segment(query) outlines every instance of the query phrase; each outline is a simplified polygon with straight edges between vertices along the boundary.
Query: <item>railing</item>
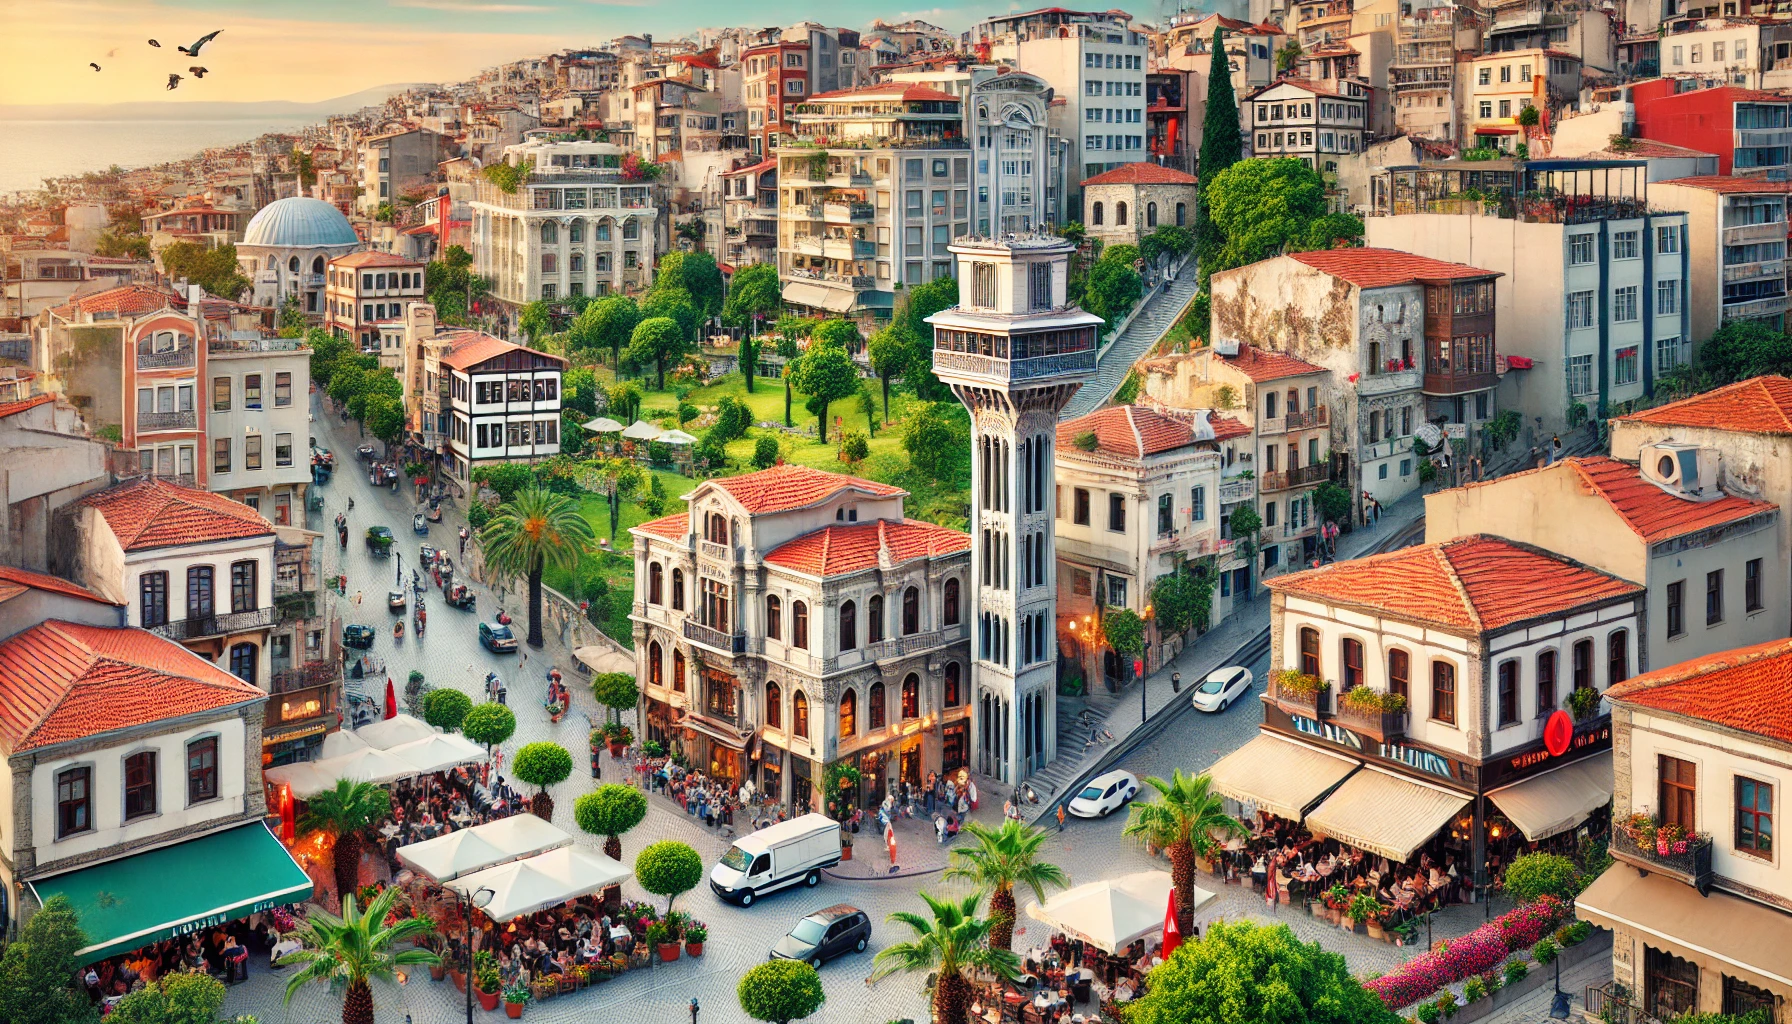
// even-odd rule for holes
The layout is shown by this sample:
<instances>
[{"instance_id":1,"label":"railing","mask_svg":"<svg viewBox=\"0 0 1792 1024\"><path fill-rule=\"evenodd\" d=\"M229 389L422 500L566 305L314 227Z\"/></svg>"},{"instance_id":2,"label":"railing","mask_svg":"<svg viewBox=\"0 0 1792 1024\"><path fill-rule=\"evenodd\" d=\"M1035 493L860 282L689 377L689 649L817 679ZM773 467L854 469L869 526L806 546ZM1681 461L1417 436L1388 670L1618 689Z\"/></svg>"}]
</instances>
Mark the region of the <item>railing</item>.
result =
<instances>
[{"instance_id":1,"label":"railing","mask_svg":"<svg viewBox=\"0 0 1792 1024\"><path fill-rule=\"evenodd\" d=\"M193 410L167 412L139 412L137 418L137 431L147 431L177 429L192 429L197 427L197 412Z\"/></svg>"},{"instance_id":2,"label":"railing","mask_svg":"<svg viewBox=\"0 0 1792 1024\"><path fill-rule=\"evenodd\" d=\"M1781 313L1792 307L1792 303L1787 296L1782 295L1738 303L1721 305L1721 315L1724 320L1771 316Z\"/></svg>"},{"instance_id":3,"label":"railing","mask_svg":"<svg viewBox=\"0 0 1792 1024\"><path fill-rule=\"evenodd\" d=\"M960 625L946 627L936 630L891 638L866 645L864 649L866 657L876 660L905 656L947 645L964 638L967 627Z\"/></svg>"},{"instance_id":4,"label":"railing","mask_svg":"<svg viewBox=\"0 0 1792 1024\"><path fill-rule=\"evenodd\" d=\"M1769 223L1728 226L1723 228L1722 244L1730 245L1761 241L1785 240L1788 233L1788 223L1783 220Z\"/></svg>"},{"instance_id":5,"label":"railing","mask_svg":"<svg viewBox=\"0 0 1792 1024\"><path fill-rule=\"evenodd\" d=\"M1792 132L1785 129L1737 129L1735 133L1735 148L1774 147L1785 147L1792 146Z\"/></svg>"},{"instance_id":6,"label":"railing","mask_svg":"<svg viewBox=\"0 0 1792 1024\"><path fill-rule=\"evenodd\" d=\"M196 346L189 341L169 350L159 352L139 350L136 362L138 370L153 369L187 368L196 366Z\"/></svg>"},{"instance_id":7,"label":"railing","mask_svg":"<svg viewBox=\"0 0 1792 1024\"><path fill-rule=\"evenodd\" d=\"M1322 405L1300 412L1288 413L1284 418L1285 430L1293 430L1306 429L1328 425L1329 421L1329 411L1327 406Z\"/></svg>"},{"instance_id":8,"label":"railing","mask_svg":"<svg viewBox=\"0 0 1792 1024\"><path fill-rule=\"evenodd\" d=\"M728 633L688 619L683 622L683 633L686 639L705 645L720 653L729 655L746 653L745 633Z\"/></svg>"},{"instance_id":9,"label":"railing","mask_svg":"<svg viewBox=\"0 0 1792 1024\"><path fill-rule=\"evenodd\" d=\"M1371 712L1354 709L1340 698L1335 713L1339 721L1353 731L1384 742L1403 736L1407 723L1407 713Z\"/></svg>"},{"instance_id":10,"label":"railing","mask_svg":"<svg viewBox=\"0 0 1792 1024\"><path fill-rule=\"evenodd\" d=\"M270 675L270 692L276 694L299 691L304 688L329 684L341 678L341 665L332 661L311 661L289 669L277 669Z\"/></svg>"},{"instance_id":11,"label":"railing","mask_svg":"<svg viewBox=\"0 0 1792 1024\"><path fill-rule=\"evenodd\" d=\"M1324 481L1328 478L1329 467L1321 463L1283 471L1266 472L1262 476L1262 491L1267 492L1279 491Z\"/></svg>"},{"instance_id":12,"label":"railing","mask_svg":"<svg viewBox=\"0 0 1792 1024\"><path fill-rule=\"evenodd\" d=\"M1392 371L1385 370L1362 374L1355 384L1359 395L1377 395L1400 390L1407 390L1420 387L1422 382L1422 371L1415 367Z\"/></svg>"},{"instance_id":13,"label":"railing","mask_svg":"<svg viewBox=\"0 0 1792 1024\"><path fill-rule=\"evenodd\" d=\"M1588 987L1585 992L1586 1018L1599 1020L1612 1024L1665 1024L1664 1018L1651 1013L1629 1001L1631 995L1628 989L1620 983L1613 981L1597 987Z\"/></svg>"},{"instance_id":14,"label":"railing","mask_svg":"<svg viewBox=\"0 0 1792 1024\"><path fill-rule=\"evenodd\" d=\"M246 611L174 620L160 626L150 627L149 632L177 641L192 640L225 635L269 627L274 621L275 609L271 606Z\"/></svg>"},{"instance_id":15,"label":"railing","mask_svg":"<svg viewBox=\"0 0 1792 1024\"><path fill-rule=\"evenodd\" d=\"M308 287L322 287L325 283L325 275L317 273L312 273L304 276L304 284Z\"/></svg>"},{"instance_id":16,"label":"railing","mask_svg":"<svg viewBox=\"0 0 1792 1024\"><path fill-rule=\"evenodd\" d=\"M1093 351L1011 360L971 353L944 351L935 349L933 359L935 369L947 369L1013 381L1068 374L1091 373L1096 369L1097 353Z\"/></svg>"},{"instance_id":17,"label":"railing","mask_svg":"<svg viewBox=\"0 0 1792 1024\"><path fill-rule=\"evenodd\" d=\"M1222 538L1206 530L1196 531L1192 529L1188 531L1173 530L1158 537L1150 547L1149 554L1161 554L1173 551L1180 551L1192 557L1222 554L1230 551L1236 543L1232 538Z\"/></svg>"},{"instance_id":18,"label":"railing","mask_svg":"<svg viewBox=\"0 0 1792 1024\"><path fill-rule=\"evenodd\" d=\"M1283 691L1272 679L1271 683L1272 697L1277 703L1294 712L1312 718L1330 717L1332 713L1331 691L1330 687L1321 688L1310 694L1301 694Z\"/></svg>"},{"instance_id":19,"label":"railing","mask_svg":"<svg viewBox=\"0 0 1792 1024\"><path fill-rule=\"evenodd\" d=\"M1434 395L1448 395L1468 393L1489 389L1496 386L1498 382L1497 374L1491 370L1479 372L1439 373L1426 372L1422 389L1424 393Z\"/></svg>"},{"instance_id":20,"label":"railing","mask_svg":"<svg viewBox=\"0 0 1792 1024\"><path fill-rule=\"evenodd\" d=\"M823 215L828 221L868 222L875 217L875 208L869 203L830 203L823 203Z\"/></svg>"},{"instance_id":21,"label":"railing","mask_svg":"<svg viewBox=\"0 0 1792 1024\"><path fill-rule=\"evenodd\" d=\"M1233 504L1239 502L1252 499L1256 493L1256 482L1254 478L1223 480L1218 489L1218 500L1221 505Z\"/></svg>"},{"instance_id":22,"label":"railing","mask_svg":"<svg viewBox=\"0 0 1792 1024\"><path fill-rule=\"evenodd\" d=\"M727 544L701 540L699 544L699 552L703 557L719 562L730 563L738 561L738 553L736 549Z\"/></svg>"},{"instance_id":23,"label":"railing","mask_svg":"<svg viewBox=\"0 0 1792 1024\"><path fill-rule=\"evenodd\" d=\"M197 487L196 474L192 473L153 473L149 474L156 479L180 486L189 487Z\"/></svg>"},{"instance_id":24,"label":"railing","mask_svg":"<svg viewBox=\"0 0 1792 1024\"><path fill-rule=\"evenodd\" d=\"M209 353L247 353L292 352L301 351L308 347L304 339L292 338L265 337L248 339L209 339L207 345Z\"/></svg>"},{"instance_id":25,"label":"railing","mask_svg":"<svg viewBox=\"0 0 1792 1024\"><path fill-rule=\"evenodd\" d=\"M1786 271L1786 261L1782 259L1723 265L1723 281L1727 283L1760 278L1783 277Z\"/></svg>"},{"instance_id":26,"label":"railing","mask_svg":"<svg viewBox=\"0 0 1792 1024\"><path fill-rule=\"evenodd\" d=\"M1412 450L1414 439L1412 435L1402 437L1388 438L1370 445L1364 451L1361 457L1363 461L1379 460L1392 457Z\"/></svg>"},{"instance_id":27,"label":"railing","mask_svg":"<svg viewBox=\"0 0 1792 1024\"><path fill-rule=\"evenodd\" d=\"M1611 832L1609 851L1613 858L1630 864L1643 871L1653 871L1676 878L1694 887L1703 895L1708 894L1713 880L1713 840L1707 836L1688 842L1684 853L1660 853L1658 848L1651 843L1646 845L1632 838L1629 832L1615 822Z\"/></svg>"}]
</instances>

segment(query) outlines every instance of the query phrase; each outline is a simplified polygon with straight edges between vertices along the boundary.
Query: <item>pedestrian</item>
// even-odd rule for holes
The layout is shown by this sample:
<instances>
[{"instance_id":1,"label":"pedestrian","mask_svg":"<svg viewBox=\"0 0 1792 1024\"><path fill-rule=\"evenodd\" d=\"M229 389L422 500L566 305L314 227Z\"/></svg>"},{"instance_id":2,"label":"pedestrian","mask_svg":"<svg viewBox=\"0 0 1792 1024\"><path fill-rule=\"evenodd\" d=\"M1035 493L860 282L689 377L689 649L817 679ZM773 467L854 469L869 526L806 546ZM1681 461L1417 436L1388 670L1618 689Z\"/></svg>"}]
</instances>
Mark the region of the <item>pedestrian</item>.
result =
<instances>
[{"instance_id":1,"label":"pedestrian","mask_svg":"<svg viewBox=\"0 0 1792 1024\"><path fill-rule=\"evenodd\" d=\"M361 605L363 597L362 592L358 590L352 599L353 604L357 606L357 607Z\"/></svg>"},{"instance_id":2,"label":"pedestrian","mask_svg":"<svg viewBox=\"0 0 1792 1024\"><path fill-rule=\"evenodd\" d=\"M464 557L465 548L469 537L469 531L466 526L462 526L459 531L459 546L460 554Z\"/></svg>"},{"instance_id":3,"label":"pedestrian","mask_svg":"<svg viewBox=\"0 0 1792 1024\"><path fill-rule=\"evenodd\" d=\"M1066 814L1065 805L1061 802L1056 811L1056 816L1058 825L1058 829L1061 834L1064 830Z\"/></svg>"},{"instance_id":4,"label":"pedestrian","mask_svg":"<svg viewBox=\"0 0 1792 1024\"><path fill-rule=\"evenodd\" d=\"M1559 435L1552 435L1552 439L1547 454L1547 460L1546 465L1552 465L1562 456L1563 448Z\"/></svg>"}]
</instances>

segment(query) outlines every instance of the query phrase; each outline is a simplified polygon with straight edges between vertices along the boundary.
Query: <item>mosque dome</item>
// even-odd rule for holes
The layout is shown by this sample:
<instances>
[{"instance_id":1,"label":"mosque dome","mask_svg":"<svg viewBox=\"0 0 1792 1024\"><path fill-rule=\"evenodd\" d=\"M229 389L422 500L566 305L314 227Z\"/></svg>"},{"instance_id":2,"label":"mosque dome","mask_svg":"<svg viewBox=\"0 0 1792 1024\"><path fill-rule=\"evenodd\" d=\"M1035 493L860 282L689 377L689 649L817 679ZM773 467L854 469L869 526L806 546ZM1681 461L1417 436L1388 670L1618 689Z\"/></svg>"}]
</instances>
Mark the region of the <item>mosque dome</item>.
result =
<instances>
[{"instance_id":1,"label":"mosque dome","mask_svg":"<svg viewBox=\"0 0 1792 1024\"><path fill-rule=\"evenodd\" d=\"M249 222L244 233L243 244L276 247L299 247L357 245L360 240L347 219L335 206L321 200L305 197L287 197L263 207Z\"/></svg>"}]
</instances>

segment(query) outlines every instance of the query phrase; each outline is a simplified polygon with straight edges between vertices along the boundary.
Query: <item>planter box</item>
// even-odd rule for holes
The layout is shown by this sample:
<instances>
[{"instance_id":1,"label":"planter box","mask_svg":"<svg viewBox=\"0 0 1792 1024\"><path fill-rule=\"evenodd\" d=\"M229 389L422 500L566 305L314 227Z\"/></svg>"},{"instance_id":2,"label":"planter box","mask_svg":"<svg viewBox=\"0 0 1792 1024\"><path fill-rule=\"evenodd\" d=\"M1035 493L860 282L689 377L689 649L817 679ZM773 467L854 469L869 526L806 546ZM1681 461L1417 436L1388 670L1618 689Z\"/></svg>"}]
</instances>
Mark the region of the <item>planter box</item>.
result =
<instances>
[{"instance_id":1,"label":"planter box","mask_svg":"<svg viewBox=\"0 0 1792 1024\"><path fill-rule=\"evenodd\" d=\"M1279 690L1273 699L1286 710L1292 714L1315 719L1329 717L1331 713L1331 692L1328 688L1311 695L1303 695L1283 692Z\"/></svg>"},{"instance_id":2,"label":"planter box","mask_svg":"<svg viewBox=\"0 0 1792 1024\"><path fill-rule=\"evenodd\" d=\"M1342 725L1354 732L1384 742L1404 736L1407 720L1407 713L1365 712L1351 709L1340 700L1335 715L1336 720Z\"/></svg>"},{"instance_id":3,"label":"planter box","mask_svg":"<svg viewBox=\"0 0 1792 1024\"><path fill-rule=\"evenodd\" d=\"M1634 840L1624 829L1613 827L1608 850L1614 858L1631 865L1644 873L1654 871L1679 880L1696 888L1701 896L1708 895L1713 879L1712 854L1713 842L1708 836L1689 844L1687 853L1660 855L1653 844L1645 845Z\"/></svg>"},{"instance_id":4,"label":"planter box","mask_svg":"<svg viewBox=\"0 0 1792 1024\"><path fill-rule=\"evenodd\" d=\"M1464 1006L1459 1006L1456 1014L1451 1020L1452 1024L1464 1024L1484 1018L1494 1011L1494 1006L1492 998L1484 997Z\"/></svg>"}]
</instances>

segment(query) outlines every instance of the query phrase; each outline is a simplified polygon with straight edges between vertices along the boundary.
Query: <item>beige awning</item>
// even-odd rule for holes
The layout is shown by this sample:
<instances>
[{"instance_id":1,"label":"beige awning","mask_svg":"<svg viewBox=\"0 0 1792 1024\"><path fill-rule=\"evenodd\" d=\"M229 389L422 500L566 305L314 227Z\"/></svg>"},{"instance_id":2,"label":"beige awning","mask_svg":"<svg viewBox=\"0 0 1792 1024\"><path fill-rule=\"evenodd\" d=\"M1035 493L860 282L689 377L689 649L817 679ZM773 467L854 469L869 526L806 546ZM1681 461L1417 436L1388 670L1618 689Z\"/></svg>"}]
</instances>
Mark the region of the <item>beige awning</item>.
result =
<instances>
[{"instance_id":1,"label":"beige awning","mask_svg":"<svg viewBox=\"0 0 1792 1024\"><path fill-rule=\"evenodd\" d=\"M1656 872L1643 877L1629 864L1613 865L1575 899L1576 915L1598 926L1639 933L1644 944L1711 966L1713 958L1726 966L1720 971L1761 987L1792 987L1792 963L1785 952L1792 949L1792 915L1715 889L1708 897L1701 897L1695 888Z\"/></svg>"},{"instance_id":2,"label":"beige awning","mask_svg":"<svg viewBox=\"0 0 1792 1024\"><path fill-rule=\"evenodd\" d=\"M1613 755L1609 749L1505 787L1489 791L1486 796L1534 842L1572 829L1613 798Z\"/></svg>"},{"instance_id":3,"label":"beige awning","mask_svg":"<svg viewBox=\"0 0 1792 1024\"><path fill-rule=\"evenodd\" d=\"M1471 798L1461 793L1413 780L1369 765L1349 778L1305 818L1308 830L1402 863L1468 805Z\"/></svg>"},{"instance_id":4,"label":"beige awning","mask_svg":"<svg viewBox=\"0 0 1792 1024\"><path fill-rule=\"evenodd\" d=\"M1221 794L1291 821L1300 821L1305 809L1348 777L1360 765L1356 760L1263 732L1209 768L1213 789Z\"/></svg>"},{"instance_id":5,"label":"beige awning","mask_svg":"<svg viewBox=\"0 0 1792 1024\"><path fill-rule=\"evenodd\" d=\"M807 307L826 309L837 312L845 312L851 309L855 302L855 293L803 281L789 281L782 288L782 297L786 302Z\"/></svg>"}]
</instances>

